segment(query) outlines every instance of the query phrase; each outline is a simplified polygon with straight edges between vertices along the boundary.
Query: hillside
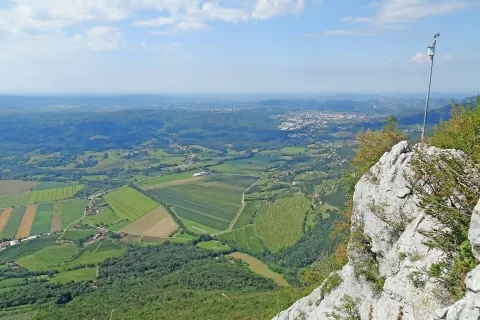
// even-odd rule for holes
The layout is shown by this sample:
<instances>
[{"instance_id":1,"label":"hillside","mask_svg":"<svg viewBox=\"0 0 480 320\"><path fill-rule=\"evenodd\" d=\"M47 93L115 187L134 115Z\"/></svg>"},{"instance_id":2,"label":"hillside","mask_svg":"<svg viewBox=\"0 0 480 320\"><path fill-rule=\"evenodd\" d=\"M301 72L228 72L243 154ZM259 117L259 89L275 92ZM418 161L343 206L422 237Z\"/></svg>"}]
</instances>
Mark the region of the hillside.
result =
<instances>
[{"instance_id":1,"label":"hillside","mask_svg":"<svg viewBox=\"0 0 480 320\"><path fill-rule=\"evenodd\" d=\"M464 285L457 276L443 281L445 275L451 274L457 264L452 255L429 244L428 231L438 232L440 226L438 221L419 207L420 195L411 188L410 181L414 177L413 166L415 153L405 140L394 146L391 152L385 154L356 185L353 201L352 226L352 236L348 246L348 263L337 273L333 273L316 289L308 296L299 300L288 309L276 316L274 320L313 319L365 319L374 320L479 319L480 311L477 306L480 300L479 288L480 266L475 267L466 277ZM474 255L478 260L480 239L479 235L480 203L473 213L468 234ZM447 156L463 160L463 153L455 150L445 150L429 147L425 152L429 156ZM451 290L452 281L457 282L458 288L452 295ZM469 249L460 254L471 256Z\"/></svg>"}]
</instances>

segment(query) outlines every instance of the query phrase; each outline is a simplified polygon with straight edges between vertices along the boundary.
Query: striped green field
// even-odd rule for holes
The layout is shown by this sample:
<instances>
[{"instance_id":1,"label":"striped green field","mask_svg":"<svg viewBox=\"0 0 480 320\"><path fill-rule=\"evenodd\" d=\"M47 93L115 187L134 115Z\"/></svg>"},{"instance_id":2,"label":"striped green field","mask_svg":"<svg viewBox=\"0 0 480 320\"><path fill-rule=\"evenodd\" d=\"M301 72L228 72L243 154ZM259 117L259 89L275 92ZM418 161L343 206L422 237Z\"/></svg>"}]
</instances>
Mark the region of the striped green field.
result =
<instances>
[{"instance_id":1,"label":"striped green field","mask_svg":"<svg viewBox=\"0 0 480 320\"><path fill-rule=\"evenodd\" d=\"M56 275L55 276L51 281L57 283L63 284L67 283L71 281L78 282L83 282L92 281L96 279L96 273L97 269L95 268L82 268L80 269L68 271L63 271Z\"/></svg>"},{"instance_id":2,"label":"striped green field","mask_svg":"<svg viewBox=\"0 0 480 320\"><path fill-rule=\"evenodd\" d=\"M194 173L199 172L197 171L190 171L188 172L184 172L171 174L158 177L151 179L138 183L138 186L143 187L158 185L179 180L187 179L192 177Z\"/></svg>"},{"instance_id":3,"label":"striped green field","mask_svg":"<svg viewBox=\"0 0 480 320\"><path fill-rule=\"evenodd\" d=\"M53 209L54 205L52 202L47 204L42 204L38 205L30 233L32 235L37 235L49 233L51 229L51 225L53 213Z\"/></svg>"},{"instance_id":4,"label":"striped green field","mask_svg":"<svg viewBox=\"0 0 480 320\"><path fill-rule=\"evenodd\" d=\"M23 242L20 244L12 247L8 247L8 248L0 252L0 264L16 261L24 257L34 254L39 251L47 247L55 246L57 238L55 237L41 237L43 238Z\"/></svg>"},{"instance_id":5,"label":"striped green field","mask_svg":"<svg viewBox=\"0 0 480 320\"><path fill-rule=\"evenodd\" d=\"M88 200L80 199L71 200L63 201L62 215L61 222L62 229L68 227L71 223L82 218L84 214L85 209L88 204Z\"/></svg>"},{"instance_id":6,"label":"striped green field","mask_svg":"<svg viewBox=\"0 0 480 320\"><path fill-rule=\"evenodd\" d=\"M233 227L235 229L242 228L248 225L253 223L255 214L260 207L260 201L254 201L250 202L246 202L241 214L239 218Z\"/></svg>"},{"instance_id":7,"label":"striped green field","mask_svg":"<svg viewBox=\"0 0 480 320\"><path fill-rule=\"evenodd\" d=\"M10 215L5 225L1 231L0 234L0 239L3 238L13 239L15 236L22 220L25 211L25 207L16 207Z\"/></svg>"},{"instance_id":8,"label":"striped green field","mask_svg":"<svg viewBox=\"0 0 480 320\"><path fill-rule=\"evenodd\" d=\"M248 225L242 228L232 230L234 231L226 233L220 235L220 238L233 242L237 247L239 249L252 253L259 253L263 251L263 244L256 234L254 225Z\"/></svg>"},{"instance_id":9,"label":"striped green field","mask_svg":"<svg viewBox=\"0 0 480 320\"><path fill-rule=\"evenodd\" d=\"M26 191L17 193L5 194L1 194L0 197L0 208L12 207L17 206L24 206L28 204L28 203L30 192L29 190Z\"/></svg>"},{"instance_id":10,"label":"striped green field","mask_svg":"<svg viewBox=\"0 0 480 320\"><path fill-rule=\"evenodd\" d=\"M231 221L233 220L241 206L242 194L245 188L214 181L208 181L206 182L199 182L158 189L149 190L148 193L154 198L173 206L176 214L181 218L189 220L217 230L223 230L227 229Z\"/></svg>"},{"instance_id":11,"label":"striped green field","mask_svg":"<svg viewBox=\"0 0 480 320\"><path fill-rule=\"evenodd\" d=\"M38 203L50 202L67 199L71 198L83 188L83 185L79 184L65 187L58 188L37 190L30 193L28 202L29 204Z\"/></svg>"},{"instance_id":12,"label":"striped green field","mask_svg":"<svg viewBox=\"0 0 480 320\"><path fill-rule=\"evenodd\" d=\"M34 254L20 259L18 262L21 266L29 270L34 272L39 271L45 271L59 266L68 260L73 256L77 249L76 245L68 244L68 245L48 247Z\"/></svg>"},{"instance_id":13,"label":"striped green field","mask_svg":"<svg viewBox=\"0 0 480 320\"><path fill-rule=\"evenodd\" d=\"M129 187L123 187L104 196L105 200L115 212L116 214L125 219L132 221L142 216L160 205L154 201L141 193Z\"/></svg>"}]
</instances>

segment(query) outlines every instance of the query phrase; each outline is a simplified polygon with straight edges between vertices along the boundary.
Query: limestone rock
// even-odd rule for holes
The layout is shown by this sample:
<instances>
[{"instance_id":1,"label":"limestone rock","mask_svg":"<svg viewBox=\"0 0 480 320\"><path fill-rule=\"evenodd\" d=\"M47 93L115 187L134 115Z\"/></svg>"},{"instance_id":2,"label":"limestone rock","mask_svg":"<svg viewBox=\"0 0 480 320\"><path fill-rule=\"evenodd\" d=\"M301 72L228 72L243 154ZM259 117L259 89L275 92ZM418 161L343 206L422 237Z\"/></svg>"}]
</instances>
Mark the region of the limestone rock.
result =
<instances>
[{"instance_id":1,"label":"limestone rock","mask_svg":"<svg viewBox=\"0 0 480 320\"><path fill-rule=\"evenodd\" d=\"M346 295L359 299L358 309L362 320L429 320L438 319L461 320L480 319L480 266L472 271L467 278L468 291L464 299L449 307L453 303L446 298L445 289L439 280L428 275L429 266L449 258L442 251L430 248L423 244L426 240L420 230L432 230L435 226L435 222L430 216L426 216L418 205L419 200L412 192L408 181L414 173L408 168L414 154L405 140L395 146L378 161L360 180L356 186L353 200L352 229L361 231L370 241L370 250L378 265L381 275L385 280L381 293L377 293L374 285L355 273L355 262L363 258L351 241L348 247L349 263L338 273L342 279L341 285L325 295L321 285L308 296L299 300L289 308L276 316L273 320L318 319L328 319L326 314L333 311L335 306L340 306L342 297ZM469 237L478 255L480 247L480 203L472 220ZM455 149L447 151L428 146L424 151L431 155L446 152L460 158L463 154Z\"/></svg>"}]
</instances>

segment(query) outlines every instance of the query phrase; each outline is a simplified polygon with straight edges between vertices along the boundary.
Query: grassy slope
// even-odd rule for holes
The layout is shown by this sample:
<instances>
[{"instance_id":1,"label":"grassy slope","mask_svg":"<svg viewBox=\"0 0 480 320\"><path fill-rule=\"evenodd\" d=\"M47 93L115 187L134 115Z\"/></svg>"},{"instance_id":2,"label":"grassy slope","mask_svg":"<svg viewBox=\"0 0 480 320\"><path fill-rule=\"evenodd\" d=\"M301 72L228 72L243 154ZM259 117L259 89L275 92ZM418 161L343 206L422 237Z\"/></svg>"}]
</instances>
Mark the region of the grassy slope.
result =
<instances>
[{"instance_id":1,"label":"grassy slope","mask_svg":"<svg viewBox=\"0 0 480 320\"><path fill-rule=\"evenodd\" d=\"M32 255L19 259L18 262L20 265L26 268L31 271L45 271L59 266L63 263L70 259L76 251L76 246L71 244L66 245L49 247L48 247Z\"/></svg>"},{"instance_id":2,"label":"grassy slope","mask_svg":"<svg viewBox=\"0 0 480 320\"><path fill-rule=\"evenodd\" d=\"M79 219L83 216L85 208L88 204L88 200L78 199L75 200L63 201L62 218L62 228L66 228L68 226L73 222Z\"/></svg>"},{"instance_id":3,"label":"grassy slope","mask_svg":"<svg viewBox=\"0 0 480 320\"><path fill-rule=\"evenodd\" d=\"M123 218L127 219L132 221L141 216L145 214L153 209L159 205L156 202L137 191L129 187L123 187L106 195L104 198L106 201L115 212L117 214Z\"/></svg>"},{"instance_id":4,"label":"grassy slope","mask_svg":"<svg viewBox=\"0 0 480 320\"><path fill-rule=\"evenodd\" d=\"M0 234L0 238L7 238L12 239L16 236L17 230L22 220L25 211L25 207L15 207L8 220L1 233Z\"/></svg>"}]
</instances>

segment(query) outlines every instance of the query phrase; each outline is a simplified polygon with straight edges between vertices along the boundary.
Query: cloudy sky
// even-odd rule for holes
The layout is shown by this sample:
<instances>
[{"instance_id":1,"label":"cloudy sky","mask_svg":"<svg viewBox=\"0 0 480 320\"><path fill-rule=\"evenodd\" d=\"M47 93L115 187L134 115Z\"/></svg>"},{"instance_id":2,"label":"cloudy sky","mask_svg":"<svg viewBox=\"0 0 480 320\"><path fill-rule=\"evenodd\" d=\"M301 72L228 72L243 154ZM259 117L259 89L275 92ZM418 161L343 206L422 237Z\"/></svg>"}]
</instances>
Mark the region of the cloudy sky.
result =
<instances>
[{"instance_id":1,"label":"cloudy sky","mask_svg":"<svg viewBox=\"0 0 480 320\"><path fill-rule=\"evenodd\" d=\"M429 65L426 48L431 42L433 33L440 32L432 91L475 93L480 90L480 0L186 0L0 0L0 93L49 93L102 92L117 93L140 92L162 93L235 92L422 92L427 84Z\"/></svg>"}]
</instances>

